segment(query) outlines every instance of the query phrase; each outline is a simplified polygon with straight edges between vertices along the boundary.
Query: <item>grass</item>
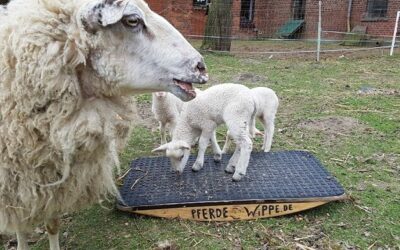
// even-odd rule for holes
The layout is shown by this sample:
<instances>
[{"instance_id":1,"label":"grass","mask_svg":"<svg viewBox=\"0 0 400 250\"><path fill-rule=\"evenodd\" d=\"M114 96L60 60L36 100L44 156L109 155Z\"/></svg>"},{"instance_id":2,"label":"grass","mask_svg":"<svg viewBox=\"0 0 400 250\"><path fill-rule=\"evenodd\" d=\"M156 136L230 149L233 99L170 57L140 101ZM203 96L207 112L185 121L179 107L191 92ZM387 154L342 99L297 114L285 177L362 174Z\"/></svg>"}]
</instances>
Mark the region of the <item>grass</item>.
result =
<instances>
[{"instance_id":1,"label":"grass","mask_svg":"<svg viewBox=\"0 0 400 250\"><path fill-rule=\"evenodd\" d=\"M400 248L400 160L400 96L400 76L399 57L370 57L359 59L327 59L319 64L298 58L290 60L274 60L206 54L205 58L211 75L211 84L225 82L239 81L251 87L267 86L275 90L282 101L277 116L273 150L303 149L313 152L344 187L352 201L332 203L297 215L254 221L226 223L198 223L187 221L139 217L133 217L114 210L112 203L108 204L110 210L95 206L64 218L62 226L61 243L66 249L155 249L162 241L169 241L171 249L261 249L265 247L272 249L294 249L299 244L317 249L376 248ZM159 142L159 134L144 127L135 127L125 152L121 154L122 167L126 169L130 161L138 157L154 155L150 152ZM366 87L382 90L394 90L394 93L358 94L359 89ZM34 244L32 249L48 249L47 240L43 239ZM142 95L137 98L141 103L150 102L150 95ZM333 123L350 118L351 124ZM262 140L255 141L256 150L260 149Z\"/></svg>"}]
</instances>

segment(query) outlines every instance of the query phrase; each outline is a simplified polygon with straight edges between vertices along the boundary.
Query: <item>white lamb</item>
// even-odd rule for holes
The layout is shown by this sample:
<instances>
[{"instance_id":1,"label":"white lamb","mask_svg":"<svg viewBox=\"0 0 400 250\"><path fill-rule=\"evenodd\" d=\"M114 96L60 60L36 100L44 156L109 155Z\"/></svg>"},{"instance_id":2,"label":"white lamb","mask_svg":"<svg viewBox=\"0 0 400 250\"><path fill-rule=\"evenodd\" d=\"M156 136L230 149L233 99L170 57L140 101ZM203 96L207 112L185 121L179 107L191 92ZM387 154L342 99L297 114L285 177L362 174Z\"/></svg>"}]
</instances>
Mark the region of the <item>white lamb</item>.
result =
<instances>
[{"instance_id":1,"label":"white lamb","mask_svg":"<svg viewBox=\"0 0 400 250\"><path fill-rule=\"evenodd\" d=\"M7 5L6 15L0 13L0 232L17 233L18 250L28 249L27 234L40 224L46 224L51 250L60 249L58 238L59 232L59 218L62 214L73 212L105 199L109 195L119 195L113 177L113 169L118 163L118 153L124 145L134 118L132 98L128 95L140 92L169 91L186 101L193 99L195 95L191 83L204 83L208 78L201 55L164 19L149 9L148 5L142 0L13 0Z\"/></svg>"},{"instance_id":2,"label":"white lamb","mask_svg":"<svg viewBox=\"0 0 400 250\"><path fill-rule=\"evenodd\" d=\"M163 145L152 151L166 151L166 155L170 158L172 167L178 172L182 172L189 157L191 147L199 136L199 148L197 158L191 170L198 171L203 167L204 159L204 155L209 142L213 141L212 146L215 160L220 160L222 152L216 143L215 130L218 125L225 123L231 132L230 133L236 144L236 149L224 171L230 173L234 172L233 181L240 181L246 172L252 149L252 142L249 132L249 126L255 114L255 104L251 92L247 87L237 84L221 84L210 88L198 94L196 99L190 102L184 104L183 110L173 133L171 142Z\"/></svg>"},{"instance_id":3,"label":"white lamb","mask_svg":"<svg viewBox=\"0 0 400 250\"><path fill-rule=\"evenodd\" d=\"M6 7L2 5L0 5L0 15L6 15L7 11Z\"/></svg>"},{"instance_id":4,"label":"white lamb","mask_svg":"<svg viewBox=\"0 0 400 250\"><path fill-rule=\"evenodd\" d=\"M274 123L276 114L279 104L279 100L276 94L272 89L265 87L259 87L251 89L251 90L256 106L256 113L255 118L257 118L262 122L264 129L264 137L262 149L265 152L269 152L271 148L274 131ZM226 153L229 148L231 139L231 133L228 129L224 146L222 152ZM253 119L250 128L250 135L254 138L256 134L262 134L255 126L255 119Z\"/></svg>"},{"instance_id":5,"label":"white lamb","mask_svg":"<svg viewBox=\"0 0 400 250\"><path fill-rule=\"evenodd\" d=\"M156 92L152 94L152 111L156 119L160 123L161 144L167 143L166 136L166 128L169 127L170 135L175 128L177 121L178 117L182 110L183 105L183 101L171 94L167 92Z\"/></svg>"}]
</instances>

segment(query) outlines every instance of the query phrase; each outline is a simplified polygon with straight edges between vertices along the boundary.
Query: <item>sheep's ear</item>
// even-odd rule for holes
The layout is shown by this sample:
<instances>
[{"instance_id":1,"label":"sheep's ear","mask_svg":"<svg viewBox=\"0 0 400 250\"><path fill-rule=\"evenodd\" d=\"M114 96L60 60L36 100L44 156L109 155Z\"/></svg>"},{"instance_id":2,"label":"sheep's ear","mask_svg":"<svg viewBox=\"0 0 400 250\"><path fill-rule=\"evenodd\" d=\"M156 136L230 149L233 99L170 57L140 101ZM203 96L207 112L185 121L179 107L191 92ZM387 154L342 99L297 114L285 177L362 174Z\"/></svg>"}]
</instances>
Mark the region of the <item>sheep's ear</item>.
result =
<instances>
[{"instance_id":1,"label":"sheep's ear","mask_svg":"<svg viewBox=\"0 0 400 250\"><path fill-rule=\"evenodd\" d=\"M102 19L101 23L103 27L114 24L120 21L124 15L124 12L126 8L129 3L128 1L120 0L105 0L105 5L102 11L102 16L101 14Z\"/></svg>"},{"instance_id":2,"label":"sheep's ear","mask_svg":"<svg viewBox=\"0 0 400 250\"><path fill-rule=\"evenodd\" d=\"M137 14L141 17L141 11L127 0L100 0L88 4L81 15L81 19L83 24L87 30L91 31L95 31L98 27L105 27L116 23L120 21L124 16L128 15Z\"/></svg>"},{"instance_id":3,"label":"sheep's ear","mask_svg":"<svg viewBox=\"0 0 400 250\"><path fill-rule=\"evenodd\" d=\"M159 152L163 152L167 150L168 148L168 142L167 144L161 145L161 146L157 148L152 150L152 153Z\"/></svg>"}]
</instances>

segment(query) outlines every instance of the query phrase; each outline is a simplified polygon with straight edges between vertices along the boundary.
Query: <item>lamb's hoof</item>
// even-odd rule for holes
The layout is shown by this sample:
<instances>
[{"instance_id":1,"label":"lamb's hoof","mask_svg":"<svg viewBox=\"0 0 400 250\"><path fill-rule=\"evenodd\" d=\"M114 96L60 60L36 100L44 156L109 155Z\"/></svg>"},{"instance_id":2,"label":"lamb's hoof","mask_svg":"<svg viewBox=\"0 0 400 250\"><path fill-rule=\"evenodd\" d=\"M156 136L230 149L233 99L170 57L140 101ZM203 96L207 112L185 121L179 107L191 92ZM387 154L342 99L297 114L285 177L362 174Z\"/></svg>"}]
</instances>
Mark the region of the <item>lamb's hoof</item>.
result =
<instances>
[{"instance_id":1,"label":"lamb's hoof","mask_svg":"<svg viewBox=\"0 0 400 250\"><path fill-rule=\"evenodd\" d=\"M228 166L225 168L225 172L231 174L235 172L235 167L233 166Z\"/></svg>"},{"instance_id":2,"label":"lamb's hoof","mask_svg":"<svg viewBox=\"0 0 400 250\"><path fill-rule=\"evenodd\" d=\"M202 165L195 162L192 167L192 171L197 172L200 170L201 170L202 166Z\"/></svg>"},{"instance_id":3,"label":"lamb's hoof","mask_svg":"<svg viewBox=\"0 0 400 250\"><path fill-rule=\"evenodd\" d=\"M264 148L263 146L262 150L265 152L270 152L271 148Z\"/></svg>"},{"instance_id":4,"label":"lamb's hoof","mask_svg":"<svg viewBox=\"0 0 400 250\"><path fill-rule=\"evenodd\" d=\"M232 178L233 181L240 181L245 175L246 174L239 173L235 173Z\"/></svg>"},{"instance_id":5,"label":"lamb's hoof","mask_svg":"<svg viewBox=\"0 0 400 250\"><path fill-rule=\"evenodd\" d=\"M222 158L222 154L214 154L214 161L217 162L221 162Z\"/></svg>"}]
</instances>

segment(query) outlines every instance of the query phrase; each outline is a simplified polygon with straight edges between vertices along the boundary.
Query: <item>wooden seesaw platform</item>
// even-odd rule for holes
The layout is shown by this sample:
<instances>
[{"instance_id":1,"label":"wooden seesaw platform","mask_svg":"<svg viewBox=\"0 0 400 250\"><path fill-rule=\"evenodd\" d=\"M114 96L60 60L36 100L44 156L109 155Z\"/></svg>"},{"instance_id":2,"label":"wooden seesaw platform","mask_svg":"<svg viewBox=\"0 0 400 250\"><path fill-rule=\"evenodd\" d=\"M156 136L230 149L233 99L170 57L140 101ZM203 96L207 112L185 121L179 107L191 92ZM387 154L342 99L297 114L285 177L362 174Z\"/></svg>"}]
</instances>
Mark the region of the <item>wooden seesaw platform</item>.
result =
<instances>
[{"instance_id":1,"label":"wooden seesaw platform","mask_svg":"<svg viewBox=\"0 0 400 250\"><path fill-rule=\"evenodd\" d=\"M183 173L179 176L171 170L169 159L165 157L142 158L132 161L131 170L125 179L124 184L120 190L123 201L118 201L117 208L123 211L150 216L169 218L179 218L200 221L220 221L247 220L280 216L295 213L322 205L332 201L342 200L346 198L343 188L311 153L300 151L286 151L282 152L254 152L251 157L246 176L239 182L232 182L232 174L224 173L224 168L232 155L224 155L221 163L215 163L212 156L206 156L203 169L198 172L191 172L191 166L195 160L195 156L191 156Z\"/></svg>"}]
</instances>

